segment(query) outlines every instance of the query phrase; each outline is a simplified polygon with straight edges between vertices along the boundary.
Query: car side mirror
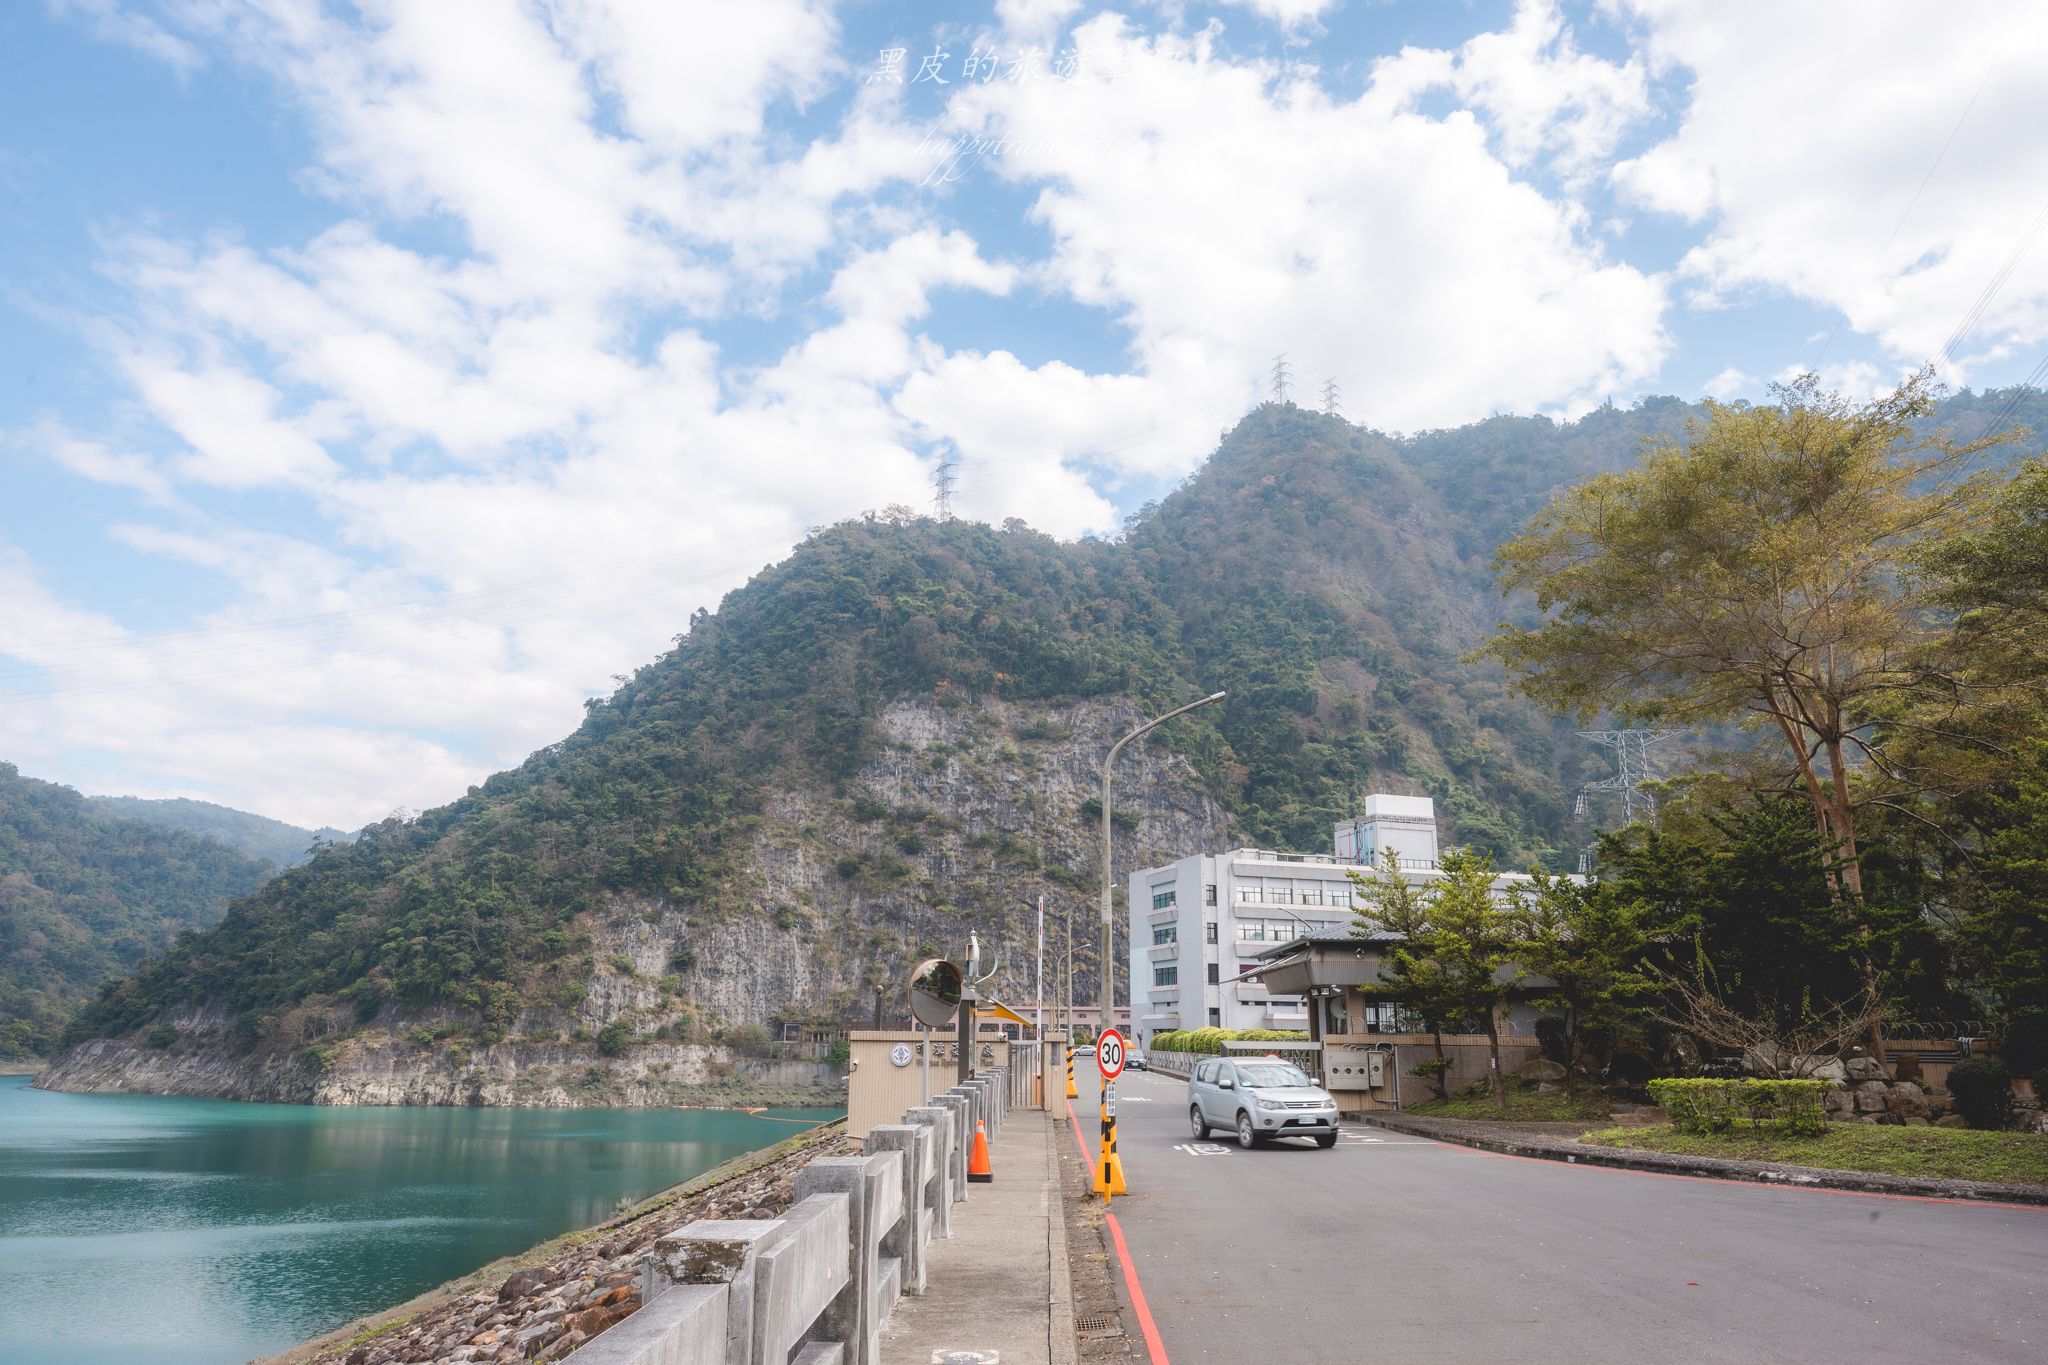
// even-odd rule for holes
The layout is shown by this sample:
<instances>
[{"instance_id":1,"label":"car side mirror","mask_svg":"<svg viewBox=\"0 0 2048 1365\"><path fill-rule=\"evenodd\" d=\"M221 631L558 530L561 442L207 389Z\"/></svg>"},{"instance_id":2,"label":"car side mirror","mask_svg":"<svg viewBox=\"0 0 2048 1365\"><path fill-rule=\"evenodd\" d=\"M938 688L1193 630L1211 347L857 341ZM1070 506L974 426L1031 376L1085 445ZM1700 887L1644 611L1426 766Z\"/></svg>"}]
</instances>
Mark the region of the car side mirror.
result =
<instances>
[{"instance_id":1,"label":"car side mirror","mask_svg":"<svg viewBox=\"0 0 2048 1365\"><path fill-rule=\"evenodd\" d=\"M1229 1078L1222 1078L1217 1083L1219 1089L1234 1089L1234 1081Z\"/></svg>"}]
</instances>

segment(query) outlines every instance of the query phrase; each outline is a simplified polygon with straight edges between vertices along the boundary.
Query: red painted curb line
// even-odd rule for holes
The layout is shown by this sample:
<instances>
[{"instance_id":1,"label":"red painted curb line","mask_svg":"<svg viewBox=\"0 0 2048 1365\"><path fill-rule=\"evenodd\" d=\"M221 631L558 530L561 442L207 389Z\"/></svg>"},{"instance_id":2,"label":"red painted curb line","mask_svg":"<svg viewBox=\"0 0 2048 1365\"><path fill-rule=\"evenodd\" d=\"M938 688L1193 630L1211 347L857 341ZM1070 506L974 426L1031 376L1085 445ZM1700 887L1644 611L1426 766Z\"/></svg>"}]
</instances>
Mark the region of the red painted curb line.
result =
<instances>
[{"instance_id":1,"label":"red painted curb line","mask_svg":"<svg viewBox=\"0 0 2048 1365\"><path fill-rule=\"evenodd\" d=\"M1105 1212L1105 1218L1124 1272L1134 1311L1137 1316L1148 1354L1154 1365L1168 1365L1168 1357L1155 1325L1119 1225L1114 1214Z\"/></svg>"},{"instance_id":2,"label":"red painted curb line","mask_svg":"<svg viewBox=\"0 0 2048 1365\"><path fill-rule=\"evenodd\" d=\"M1119 1225L1113 1213L1106 1212L1105 1217L1121 1267L1134 1312L1138 1318L1142 1336L1152 1365L1169 1365L1169 1360L1142 1289L1137 1271L1131 1259ZM1072 1105L1067 1103L1067 1112L1085 1168L1092 1171L1093 1161Z\"/></svg>"}]
</instances>

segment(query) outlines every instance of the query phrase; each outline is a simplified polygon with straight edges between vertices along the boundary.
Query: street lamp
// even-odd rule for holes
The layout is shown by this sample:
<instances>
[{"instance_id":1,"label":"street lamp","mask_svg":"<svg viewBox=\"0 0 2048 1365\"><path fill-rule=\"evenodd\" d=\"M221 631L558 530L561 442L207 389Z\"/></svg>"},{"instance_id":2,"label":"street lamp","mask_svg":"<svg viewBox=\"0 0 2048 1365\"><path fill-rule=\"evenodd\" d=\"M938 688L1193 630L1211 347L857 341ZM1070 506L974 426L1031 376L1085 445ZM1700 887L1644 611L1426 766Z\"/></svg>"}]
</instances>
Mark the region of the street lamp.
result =
<instances>
[{"instance_id":1,"label":"street lamp","mask_svg":"<svg viewBox=\"0 0 2048 1365\"><path fill-rule=\"evenodd\" d=\"M1195 709L1224 699L1228 692L1218 691L1142 724L1114 744L1109 751L1102 768L1102 842L1100 916L1101 950L1101 1012L1098 1031L1111 1027L1114 1020L1113 1004L1112 855L1111 770L1118 755L1125 746L1161 724ZM1133 1005L1135 1018L1135 985L1132 981Z\"/></svg>"}]
</instances>

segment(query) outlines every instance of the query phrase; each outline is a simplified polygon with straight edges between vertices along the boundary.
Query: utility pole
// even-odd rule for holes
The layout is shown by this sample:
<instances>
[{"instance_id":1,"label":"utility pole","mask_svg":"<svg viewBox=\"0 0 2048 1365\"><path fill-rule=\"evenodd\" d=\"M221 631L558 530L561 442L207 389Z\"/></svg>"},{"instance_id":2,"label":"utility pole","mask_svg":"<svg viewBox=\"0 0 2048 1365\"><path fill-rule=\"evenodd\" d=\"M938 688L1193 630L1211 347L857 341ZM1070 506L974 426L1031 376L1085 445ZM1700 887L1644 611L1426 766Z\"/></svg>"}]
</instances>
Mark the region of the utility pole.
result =
<instances>
[{"instance_id":1,"label":"utility pole","mask_svg":"<svg viewBox=\"0 0 2048 1365\"><path fill-rule=\"evenodd\" d=\"M1102 815L1102 849L1100 903L1100 1001L1101 1011L1098 1032L1114 1025L1114 971L1112 885L1113 846L1112 841L1111 772L1116 758L1125 746L1166 721L1198 708L1224 699L1228 693L1221 690L1143 723L1112 745L1103 765L1101 797ZM1135 1012L1135 986L1132 982L1133 1006Z\"/></svg>"},{"instance_id":2,"label":"utility pole","mask_svg":"<svg viewBox=\"0 0 2048 1365\"><path fill-rule=\"evenodd\" d=\"M1291 373L1284 353L1275 357L1270 376L1272 399L1275 403L1284 404L1289 401L1287 396Z\"/></svg>"},{"instance_id":3,"label":"utility pole","mask_svg":"<svg viewBox=\"0 0 2048 1365\"><path fill-rule=\"evenodd\" d=\"M1327 379L1322 391L1322 410L1325 415L1338 416L1341 412L1340 402L1341 394L1336 380L1332 377Z\"/></svg>"},{"instance_id":4,"label":"utility pole","mask_svg":"<svg viewBox=\"0 0 2048 1365\"><path fill-rule=\"evenodd\" d=\"M1044 1039L1044 975L1045 921L1045 898L1042 892L1037 896L1036 917L1036 954L1034 1000L1035 1028L1040 1039Z\"/></svg>"}]
</instances>

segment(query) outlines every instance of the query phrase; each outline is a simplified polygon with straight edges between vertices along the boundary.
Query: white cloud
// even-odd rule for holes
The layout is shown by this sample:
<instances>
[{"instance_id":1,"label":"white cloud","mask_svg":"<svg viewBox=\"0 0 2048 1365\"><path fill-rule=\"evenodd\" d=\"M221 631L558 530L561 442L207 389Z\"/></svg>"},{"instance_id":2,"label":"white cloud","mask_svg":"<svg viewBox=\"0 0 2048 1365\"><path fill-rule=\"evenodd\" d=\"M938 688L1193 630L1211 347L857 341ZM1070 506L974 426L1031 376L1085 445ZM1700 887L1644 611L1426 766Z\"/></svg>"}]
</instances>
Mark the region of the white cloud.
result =
<instances>
[{"instance_id":1,"label":"white cloud","mask_svg":"<svg viewBox=\"0 0 2048 1365\"><path fill-rule=\"evenodd\" d=\"M1639 204L1709 227L1680 269L1714 297L1762 287L1843 311L1852 330L1876 336L1891 355L1907 366L1938 354L2010 261L2010 270L1957 352L1964 365L2048 337L2048 249L2016 254L2043 207L2039 187L2048 177L2048 141L2021 133L2048 123L2048 9L2019 0L1951 7L1934 24L1924 6L1903 0L1778 5L1759 0L1704 7L1661 0L1627 0L1651 60L1689 94L1676 132L1614 171L1616 183Z\"/></svg>"},{"instance_id":2,"label":"white cloud","mask_svg":"<svg viewBox=\"0 0 2048 1365\"><path fill-rule=\"evenodd\" d=\"M1706 396L1723 401L1729 401L1755 391L1758 383L1757 378L1732 366L1722 370L1704 383L1702 390Z\"/></svg>"},{"instance_id":3,"label":"white cloud","mask_svg":"<svg viewBox=\"0 0 2048 1365\"><path fill-rule=\"evenodd\" d=\"M358 17L302 0L190 1L159 27L202 60L241 62L298 102L316 136L303 186L333 205L324 229L290 245L132 233L112 240L105 266L130 307L96 333L156 440L96 435L73 413L33 431L46 458L148 504L108 533L128 548L216 576L230 599L167 636L140 636L86 611L15 558L0 564L0 692L49 693L0 702L0 747L18 762L104 789L203 796L309 823L357 824L400 806L427 807L573 727L583 698L659 651L690 613L787 551L808 525L926 496L934 450L957 455L962 510L1072 534L1113 528L1122 487L1187 472L1250 400L1273 353L1289 352L1307 390L1334 373L1361 421L1413 430L1508 408L1572 411L1645 381L1665 353L1663 280L1609 258L1579 206L1530 184L1532 168L1576 176L1640 116L1642 70L1584 55L1549 4L1525 4L1506 33L1384 63L1356 99L1326 95L1305 70L1224 56L1215 31L1139 39L1108 14L1076 30L1091 70L1126 68L1120 78L956 88L945 128L1023 139L963 167L965 180L910 194L933 160L899 90L852 86L832 14L816 0L777 0L700 15L661 2L367 3ZM946 308L962 295L1103 312L1126 355L1095 366L955 340ZM961 230L975 178L995 176L1031 198L1030 258ZM1067 0L1003 0L996 15L1013 33L1052 33L1083 10ZM1262 15L1292 28L1329 12L1320 0L1254 0ZM789 329L787 344L724 328L735 318ZM1421 110L1437 89L1473 106L1443 116ZM800 133L782 114L829 107Z\"/></svg>"},{"instance_id":4,"label":"white cloud","mask_svg":"<svg viewBox=\"0 0 2048 1365\"><path fill-rule=\"evenodd\" d=\"M1249 9L1284 27L1293 27L1319 18L1325 13L1337 7L1339 0L1223 0L1223 2Z\"/></svg>"},{"instance_id":5,"label":"white cloud","mask_svg":"<svg viewBox=\"0 0 2048 1365\"><path fill-rule=\"evenodd\" d=\"M1487 147L1484 129L1467 113L1436 119L1411 109L1413 90L1377 91L1343 103L1273 67L1223 61L1206 35L1134 39L1109 15L1075 31L1090 61L1129 60L1120 81L980 89L955 100L971 131L1021 139L1018 154L986 161L987 172L1042 187L1033 210L1056 240L1050 277L1081 301L1119 312L1131 330L1141 372L1177 378L1186 394L1237 390L1281 351L1311 383L1334 373L1363 421L1404 429L1455 422L1498 409L1580 409L1650 376L1666 351L1661 282L1603 256L1575 210L1516 180Z\"/></svg>"}]
</instances>

